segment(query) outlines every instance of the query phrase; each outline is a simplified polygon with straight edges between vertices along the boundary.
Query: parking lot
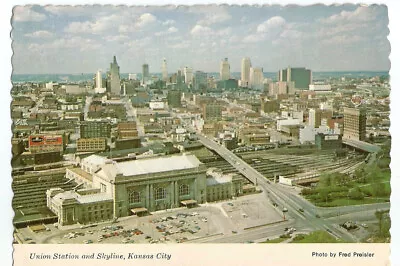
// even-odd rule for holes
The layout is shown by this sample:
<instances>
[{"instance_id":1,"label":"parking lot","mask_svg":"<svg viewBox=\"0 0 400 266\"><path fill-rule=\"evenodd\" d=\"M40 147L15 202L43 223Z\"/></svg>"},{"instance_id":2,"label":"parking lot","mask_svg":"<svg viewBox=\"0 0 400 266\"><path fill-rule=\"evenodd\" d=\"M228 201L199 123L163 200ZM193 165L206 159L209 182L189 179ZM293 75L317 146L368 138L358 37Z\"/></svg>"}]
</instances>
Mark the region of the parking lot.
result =
<instances>
[{"instance_id":1,"label":"parking lot","mask_svg":"<svg viewBox=\"0 0 400 266\"><path fill-rule=\"evenodd\" d=\"M218 235L228 235L240 233L247 228L276 222L282 220L281 216L272 205L268 202L263 194L255 194L253 195L244 196L234 200L222 202L205 204L192 209L182 208L165 211L156 212L151 215L141 217L133 216L121 218L117 223L108 222L90 226L84 226L76 225L57 228L52 225L45 225L49 230L40 232L34 233L27 228L19 229L19 233L26 242L41 243L66 244L77 243L81 244L104 243L115 243L119 244L140 243L182 243L202 238L210 237Z\"/></svg>"},{"instance_id":2,"label":"parking lot","mask_svg":"<svg viewBox=\"0 0 400 266\"><path fill-rule=\"evenodd\" d=\"M230 220L237 226L239 230L252 227L273 223L282 220L282 214L279 209L271 207L271 203L265 200L257 200L257 197L239 201L233 201L222 204L222 206L225 211L229 216ZM256 196L262 196L261 194Z\"/></svg>"}]
</instances>

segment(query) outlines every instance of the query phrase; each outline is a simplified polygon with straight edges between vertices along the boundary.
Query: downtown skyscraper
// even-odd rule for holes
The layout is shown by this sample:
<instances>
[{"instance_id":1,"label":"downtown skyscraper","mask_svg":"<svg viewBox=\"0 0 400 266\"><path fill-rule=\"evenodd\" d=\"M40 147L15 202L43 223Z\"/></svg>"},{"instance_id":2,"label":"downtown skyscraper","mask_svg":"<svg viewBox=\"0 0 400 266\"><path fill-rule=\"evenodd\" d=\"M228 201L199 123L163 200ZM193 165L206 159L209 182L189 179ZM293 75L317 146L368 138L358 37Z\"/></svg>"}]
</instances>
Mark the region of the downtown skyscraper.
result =
<instances>
[{"instance_id":1,"label":"downtown skyscraper","mask_svg":"<svg viewBox=\"0 0 400 266\"><path fill-rule=\"evenodd\" d=\"M98 70L95 76L95 85L94 89L95 93L103 93L107 90L106 89L103 85L103 81L102 74L101 70Z\"/></svg>"},{"instance_id":2,"label":"downtown skyscraper","mask_svg":"<svg viewBox=\"0 0 400 266\"><path fill-rule=\"evenodd\" d=\"M246 57L242 59L241 66L241 79L240 86L243 87L249 87L250 79L250 73L251 63L250 58Z\"/></svg>"},{"instance_id":3,"label":"downtown skyscraper","mask_svg":"<svg viewBox=\"0 0 400 266\"><path fill-rule=\"evenodd\" d=\"M189 67L184 67L184 70L183 71L185 84L190 85L188 84L192 84L193 78L193 69Z\"/></svg>"},{"instance_id":4,"label":"downtown skyscraper","mask_svg":"<svg viewBox=\"0 0 400 266\"><path fill-rule=\"evenodd\" d=\"M120 70L116 60L116 56L113 57L113 61L110 65L110 81L111 93L114 94L120 94L121 90L120 81Z\"/></svg>"},{"instance_id":5,"label":"downtown skyscraper","mask_svg":"<svg viewBox=\"0 0 400 266\"><path fill-rule=\"evenodd\" d=\"M249 87L259 90L263 89L263 80L264 82L263 68L259 67L252 67L250 70L250 83Z\"/></svg>"},{"instance_id":6,"label":"downtown skyscraper","mask_svg":"<svg viewBox=\"0 0 400 266\"><path fill-rule=\"evenodd\" d=\"M147 64L143 64L142 67L142 83L145 84L146 84L150 77L149 70L149 65Z\"/></svg>"},{"instance_id":7,"label":"downtown skyscraper","mask_svg":"<svg viewBox=\"0 0 400 266\"><path fill-rule=\"evenodd\" d=\"M161 68L162 74L162 80L164 81L168 81L168 74L167 63L166 58L164 58L162 64Z\"/></svg>"},{"instance_id":8,"label":"downtown skyscraper","mask_svg":"<svg viewBox=\"0 0 400 266\"><path fill-rule=\"evenodd\" d=\"M289 67L286 69L281 69L278 73L278 81L285 82L294 82L295 88L298 89L308 90L309 86L312 82L312 72L304 67L300 67L296 68Z\"/></svg>"},{"instance_id":9,"label":"downtown skyscraper","mask_svg":"<svg viewBox=\"0 0 400 266\"><path fill-rule=\"evenodd\" d=\"M101 70L98 70L96 74L95 81L95 88L101 88L103 87L102 80L102 74Z\"/></svg>"},{"instance_id":10,"label":"downtown skyscraper","mask_svg":"<svg viewBox=\"0 0 400 266\"><path fill-rule=\"evenodd\" d=\"M225 59L221 61L220 66L220 80L226 80L230 79L230 65L228 61L228 58L225 58Z\"/></svg>"}]
</instances>

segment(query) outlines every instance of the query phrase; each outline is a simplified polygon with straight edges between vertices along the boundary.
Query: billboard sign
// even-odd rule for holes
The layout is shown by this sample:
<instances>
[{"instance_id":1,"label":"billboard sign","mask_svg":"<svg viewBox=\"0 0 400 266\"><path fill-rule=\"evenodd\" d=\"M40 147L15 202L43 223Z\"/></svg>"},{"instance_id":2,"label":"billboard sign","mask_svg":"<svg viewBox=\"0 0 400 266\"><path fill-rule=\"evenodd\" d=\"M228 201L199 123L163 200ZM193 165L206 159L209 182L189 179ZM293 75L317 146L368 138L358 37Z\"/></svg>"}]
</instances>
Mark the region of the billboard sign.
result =
<instances>
[{"instance_id":1,"label":"billboard sign","mask_svg":"<svg viewBox=\"0 0 400 266\"><path fill-rule=\"evenodd\" d=\"M339 138L339 136L337 135L327 135L326 137L325 135L325 140L338 140Z\"/></svg>"},{"instance_id":2,"label":"billboard sign","mask_svg":"<svg viewBox=\"0 0 400 266\"><path fill-rule=\"evenodd\" d=\"M38 135L36 136L30 136L29 139L29 147L34 146L53 145L62 145L63 143L63 141L62 136L52 136Z\"/></svg>"}]
</instances>

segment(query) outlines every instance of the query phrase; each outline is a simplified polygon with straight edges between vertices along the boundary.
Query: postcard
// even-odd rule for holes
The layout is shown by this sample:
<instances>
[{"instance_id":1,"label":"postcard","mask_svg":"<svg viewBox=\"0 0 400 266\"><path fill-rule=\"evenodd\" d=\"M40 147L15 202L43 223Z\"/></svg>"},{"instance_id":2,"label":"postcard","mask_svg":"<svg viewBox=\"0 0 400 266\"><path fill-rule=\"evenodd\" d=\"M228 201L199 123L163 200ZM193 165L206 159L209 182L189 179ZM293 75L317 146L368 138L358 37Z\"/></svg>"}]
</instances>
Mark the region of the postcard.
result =
<instances>
[{"instance_id":1,"label":"postcard","mask_svg":"<svg viewBox=\"0 0 400 266\"><path fill-rule=\"evenodd\" d=\"M83 6L53 5L14 5L11 21L12 61L10 116L12 120L11 159L14 265L66 265L72 263L83 265L198 265L213 264L243 265L252 264L283 265L389 265L391 234L390 198L391 194L391 101L390 55L388 6L381 4L301 5L207 5L87 5Z\"/></svg>"}]
</instances>

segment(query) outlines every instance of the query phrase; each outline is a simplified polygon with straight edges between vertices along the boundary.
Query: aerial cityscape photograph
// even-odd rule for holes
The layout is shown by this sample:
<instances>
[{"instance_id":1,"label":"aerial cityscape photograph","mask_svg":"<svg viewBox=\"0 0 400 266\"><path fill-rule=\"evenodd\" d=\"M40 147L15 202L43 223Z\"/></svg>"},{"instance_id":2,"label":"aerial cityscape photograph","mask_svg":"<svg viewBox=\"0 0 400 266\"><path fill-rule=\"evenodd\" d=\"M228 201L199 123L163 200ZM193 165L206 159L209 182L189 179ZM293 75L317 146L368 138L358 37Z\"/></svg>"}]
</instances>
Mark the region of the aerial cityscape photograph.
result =
<instances>
[{"instance_id":1,"label":"aerial cityscape photograph","mask_svg":"<svg viewBox=\"0 0 400 266\"><path fill-rule=\"evenodd\" d=\"M12 28L13 67L10 111L12 124L12 149L13 231L14 244L125 244L234 243L266 245L276 243L390 243L391 146L390 123L390 51L387 7L383 5L318 5L307 6L281 5L111 6L41 6L37 5L17 6L13 9Z\"/></svg>"}]
</instances>

